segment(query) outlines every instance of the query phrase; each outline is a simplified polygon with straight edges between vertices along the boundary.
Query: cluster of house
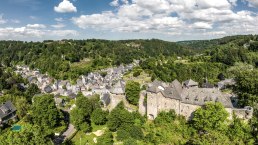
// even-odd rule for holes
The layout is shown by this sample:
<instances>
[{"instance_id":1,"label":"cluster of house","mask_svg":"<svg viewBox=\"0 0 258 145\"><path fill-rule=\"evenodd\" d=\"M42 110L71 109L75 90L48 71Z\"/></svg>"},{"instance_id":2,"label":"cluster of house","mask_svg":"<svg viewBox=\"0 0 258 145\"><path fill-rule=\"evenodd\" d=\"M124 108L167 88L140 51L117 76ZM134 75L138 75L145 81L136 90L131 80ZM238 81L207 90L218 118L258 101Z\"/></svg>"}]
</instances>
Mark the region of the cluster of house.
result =
<instances>
[{"instance_id":1,"label":"cluster of house","mask_svg":"<svg viewBox=\"0 0 258 145\"><path fill-rule=\"evenodd\" d=\"M83 75L78 78L75 85L70 83L72 82L65 80L56 80L52 78L46 74L41 74L39 70L32 70L27 66L16 66L17 70L15 72L28 80L28 82L32 84L32 83L36 84L42 93L50 93L56 96L68 96L73 100L80 91L84 96L91 96L95 94L100 94L100 99L106 107L110 102L110 94L119 95L125 95L125 83L122 79L123 75L127 72L133 69L133 67L139 64L139 61L134 61L134 63L126 65L121 65L118 67L111 68L100 70L101 73L97 72L92 72L87 75ZM57 104L61 103L63 100L56 98Z\"/></svg>"},{"instance_id":2,"label":"cluster of house","mask_svg":"<svg viewBox=\"0 0 258 145\"><path fill-rule=\"evenodd\" d=\"M204 105L208 102L220 102L225 108L230 115L229 118L231 120L233 113L238 117L245 120L252 118L253 112L253 108L248 106L244 108L235 108L233 105L231 100L232 94L224 93L220 90L224 88L228 85L234 85L234 79L229 79L219 82L217 88L212 85L208 83L203 84L202 87L199 87L198 83L190 79L182 83L175 79L172 83L166 83L158 81L157 80L149 84L145 95L147 95L147 105L146 107L148 119L152 120L156 118L159 112L164 111L168 111L172 109L178 114L185 116L189 121L193 117L194 111Z\"/></svg>"}]
</instances>

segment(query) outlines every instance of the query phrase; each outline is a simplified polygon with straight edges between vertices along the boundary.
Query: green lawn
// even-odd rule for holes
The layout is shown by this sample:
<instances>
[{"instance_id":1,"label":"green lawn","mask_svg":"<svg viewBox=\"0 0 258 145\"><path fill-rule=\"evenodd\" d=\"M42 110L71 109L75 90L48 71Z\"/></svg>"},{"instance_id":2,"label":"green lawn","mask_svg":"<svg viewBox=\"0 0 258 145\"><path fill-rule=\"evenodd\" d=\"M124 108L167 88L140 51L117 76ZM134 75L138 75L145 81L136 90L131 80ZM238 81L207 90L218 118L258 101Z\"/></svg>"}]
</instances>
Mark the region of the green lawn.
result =
<instances>
[{"instance_id":1,"label":"green lawn","mask_svg":"<svg viewBox=\"0 0 258 145\"><path fill-rule=\"evenodd\" d=\"M92 132L90 135L86 135L84 132L78 131L74 137L73 137L71 141L76 145L86 145L88 143L90 145L94 144L93 139L95 137L96 137Z\"/></svg>"},{"instance_id":2,"label":"green lawn","mask_svg":"<svg viewBox=\"0 0 258 145\"><path fill-rule=\"evenodd\" d=\"M133 72L135 71L132 71L129 73L123 76L123 78L126 82L127 81L131 80L137 82L141 84L146 84L151 82L151 78L148 73L144 72L143 70L139 69L139 71L142 71L140 75L137 77L133 77Z\"/></svg>"},{"instance_id":3,"label":"green lawn","mask_svg":"<svg viewBox=\"0 0 258 145\"><path fill-rule=\"evenodd\" d=\"M90 145L95 144L93 140L96 136L97 139L97 137L95 134L91 133L87 134L81 131L78 131L74 137L73 137L71 141L76 145L85 145L87 143ZM94 132L98 130L106 129L106 125L98 125L92 124L92 132Z\"/></svg>"},{"instance_id":4,"label":"green lawn","mask_svg":"<svg viewBox=\"0 0 258 145\"><path fill-rule=\"evenodd\" d=\"M92 62L92 60L87 58L88 59L81 60L80 62L72 63L70 67L71 67L71 69L86 68L91 66Z\"/></svg>"}]
</instances>

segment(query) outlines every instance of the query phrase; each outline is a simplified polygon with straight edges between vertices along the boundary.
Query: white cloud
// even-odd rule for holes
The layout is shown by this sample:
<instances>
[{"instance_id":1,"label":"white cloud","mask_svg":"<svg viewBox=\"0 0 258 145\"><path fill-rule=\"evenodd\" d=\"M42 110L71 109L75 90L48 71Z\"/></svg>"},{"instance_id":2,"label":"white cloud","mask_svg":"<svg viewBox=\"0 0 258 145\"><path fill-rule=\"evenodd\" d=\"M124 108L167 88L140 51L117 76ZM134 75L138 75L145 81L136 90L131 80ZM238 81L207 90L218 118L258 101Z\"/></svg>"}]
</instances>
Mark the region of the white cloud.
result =
<instances>
[{"instance_id":1,"label":"white cloud","mask_svg":"<svg viewBox=\"0 0 258 145\"><path fill-rule=\"evenodd\" d=\"M110 2L110 6L119 6L119 0L112 0L114 1Z\"/></svg>"},{"instance_id":2,"label":"white cloud","mask_svg":"<svg viewBox=\"0 0 258 145\"><path fill-rule=\"evenodd\" d=\"M27 26L23 26L25 27L18 27L16 28L12 27L0 28L0 39L3 40L10 40L8 39L15 40L39 40L52 38L55 39L74 38L73 37L78 35L78 32L74 30L53 30L43 29L31 28Z\"/></svg>"},{"instance_id":3,"label":"white cloud","mask_svg":"<svg viewBox=\"0 0 258 145\"><path fill-rule=\"evenodd\" d=\"M223 9L227 9L231 7L231 4L226 0L196 0L196 6L199 6L197 7L203 9L210 8L214 8Z\"/></svg>"},{"instance_id":4,"label":"white cloud","mask_svg":"<svg viewBox=\"0 0 258 145\"><path fill-rule=\"evenodd\" d=\"M197 22L193 24L193 28L198 29L212 29L212 25L208 23L202 22Z\"/></svg>"},{"instance_id":5,"label":"white cloud","mask_svg":"<svg viewBox=\"0 0 258 145\"><path fill-rule=\"evenodd\" d=\"M258 1L256 0L245 0L248 2L248 6L251 7L253 7L258 8Z\"/></svg>"},{"instance_id":6,"label":"white cloud","mask_svg":"<svg viewBox=\"0 0 258 145\"><path fill-rule=\"evenodd\" d=\"M65 25L61 23L57 23L59 24L51 25L51 27L58 29L63 28L67 25Z\"/></svg>"},{"instance_id":7,"label":"white cloud","mask_svg":"<svg viewBox=\"0 0 258 145\"><path fill-rule=\"evenodd\" d=\"M81 16L72 18L72 22L79 27L83 29L90 28L97 30L108 30L112 32L139 32L172 35L176 35L180 34L185 35L192 35L192 34L200 36L215 35L228 35L237 33L238 34L245 34L247 31L251 33L258 33L258 29L253 26L258 26L258 18L257 13L246 11L237 11L233 10L237 4L237 0L147 0L133 0L129 1L125 0L114 0L109 4L117 8L113 11L97 13L89 15L81 15ZM232 28L236 28L236 31L232 31ZM253 0L252 5L255 5Z\"/></svg>"},{"instance_id":8,"label":"white cloud","mask_svg":"<svg viewBox=\"0 0 258 145\"><path fill-rule=\"evenodd\" d=\"M129 4L129 1L127 0L114 0L108 4L111 6L112 6L116 7L120 5L121 4Z\"/></svg>"},{"instance_id":9,"label":"white cloud","mask_svg":"<svg viewBox=\"0 0 258 145\"><path fill-rule=\"evenodd\" d=\"M3 14L0 14L0 24L4 24L7 23L7 20L3 19Z\"/></svg>"},{"instance_id":10,"label":"white cloud","mask_svg":"<svg viewBox=\"0 0 258 145\"><path fill-rule=\"evenodd\" d=\"M147 0L111 0L110 6L114 6L113 10L73 17L71 20L77 27L84 29L93 29L97 31L119 32L115 34L131 34L137 37L141 35L150 36L158 36L174 38L183 37L180 39L193 38L197 39L200 38L209 38L213 36L220 36L238 34L249 34L258 33L258 12L252 12L249 10L242 11L236 10L237 0ZM19 29L15 28L18 34L22 32L28 36L28 34L39 34L43 33L41 37L45 37L48 34L52 36L54 32L61 37L71 36L79 33L75 31L69 30L59 30L65 27L64 18L55 18L56 24L50 26L56 30L51 31L41 24L31 24ZM71 3L75 1L62 0L60 4L53 9L58 12L62 13L69 12L76 12L77 10L75 6ZM256 0L244 0L249 2L248 5L254 7L258 5ZM135 32L142 32L140 33L134 33Z\"/></svg>"},{"instance_id":11,"label":"white cloud","mask_svg":"<svg viewBox=\"0 0 258 145\"><path fill-rule=\"evenodd\" d=\"M42 24L27 24L26 28L27 27L33 29L41 29L46 28L46 26Z\"/></svg>"},{"instance_id":12,"label":"white cloud","mask_svg":"<svg viewBox=\"0 0 258 145\"><path fill-rule=\"evenodd\" d=\"M60 3L59 4L59 5L54 7L54 10L59 13L66 13L77 12L77 8L68 0L64 0Z\"/></svg>"},{"instance_id":13,"label":"white cloud","mask_svg":"<svg viewBox=\"0 0 258 145\"><path fill-rule=\"evenodd\" d=\"M239 0L228 0L233 6L237 6L237 1Z\"/></svg>"},{"instance_id":14,"label":"white cloud","mask_svg":"<svg viewBox=\"0 0 258 145\"><path fill-rule=\"evenodd\" d=\"M63 22L65 20L62 18L55 18L55 21L59 22Z\"/></svg>"}]
</instances>

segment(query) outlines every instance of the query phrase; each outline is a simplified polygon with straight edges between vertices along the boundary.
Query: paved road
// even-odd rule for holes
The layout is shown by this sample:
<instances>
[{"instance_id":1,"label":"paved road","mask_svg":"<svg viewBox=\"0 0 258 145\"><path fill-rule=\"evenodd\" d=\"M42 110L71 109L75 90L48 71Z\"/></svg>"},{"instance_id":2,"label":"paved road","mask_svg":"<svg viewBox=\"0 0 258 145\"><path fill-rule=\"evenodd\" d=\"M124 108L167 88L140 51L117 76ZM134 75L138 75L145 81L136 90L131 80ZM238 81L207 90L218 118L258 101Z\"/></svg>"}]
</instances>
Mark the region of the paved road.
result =
<instances>
[{"instance_id":1,"label":"paved road","mask_svg":"<svg viewBox=\"0 0 258 145\"><path fill-rule=\"evenodd\" d=\"M55 138L53 141L55 145L59 145L67 139L68 139L77 131L74 126L70 123L69 122L69 116L70 118L69 110L62 110L64 114L65 120L64 118L65 122L69 123L67 130L60 135L56 137Z\"/></svg>"},{"instance_id":2,"label":"paved road","mask_svg":"<svg viewBox=\"0 0 258 145\"><path fill-rule=\"evenodd\" d=\"M61 135L65 137L64 140L65 140L71 137L76 131L75 127L71 124L69 124L68 129Z\"/></svg>"},{"instance_id":3,"label":"paved road","mask_svg":"<svg viewBox=\"0 0 258 145\"><path fill-rule=\"evenodd\" d=\"M64 141L72 136L76 131L75 127L71 124L69 124L68 128L65 132L54 139L53 141L55 145L59 145L64 142Z\"/></svg>"}]
</instances>

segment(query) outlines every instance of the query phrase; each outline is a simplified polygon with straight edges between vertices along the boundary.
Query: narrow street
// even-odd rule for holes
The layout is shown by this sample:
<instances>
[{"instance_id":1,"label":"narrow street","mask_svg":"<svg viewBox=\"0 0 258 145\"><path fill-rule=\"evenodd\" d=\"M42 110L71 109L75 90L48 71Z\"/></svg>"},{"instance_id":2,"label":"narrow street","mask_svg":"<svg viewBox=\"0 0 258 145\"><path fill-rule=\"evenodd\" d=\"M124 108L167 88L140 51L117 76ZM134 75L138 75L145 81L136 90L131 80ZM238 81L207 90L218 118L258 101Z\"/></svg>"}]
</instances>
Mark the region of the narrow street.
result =
<instances>
[{"instance_id":1,"label":"narrow street","mask_svg":"<svg viewBox=\"0 0 258 145\"><path fill-rule=\"evenodd\" d=\"M65 116L64 121L65 119L65 122L69 123L68 126L67 130L60 135L56 137L55 138L53 141L55 145L59 145L65 141L65 140L70 138L77 130L75 128L69 121L69 117L70 115L68 110L61 110L64 112Z\"/></svg>"}]
</instances>

